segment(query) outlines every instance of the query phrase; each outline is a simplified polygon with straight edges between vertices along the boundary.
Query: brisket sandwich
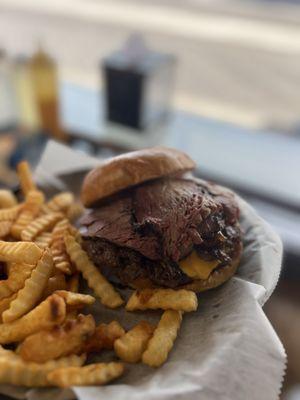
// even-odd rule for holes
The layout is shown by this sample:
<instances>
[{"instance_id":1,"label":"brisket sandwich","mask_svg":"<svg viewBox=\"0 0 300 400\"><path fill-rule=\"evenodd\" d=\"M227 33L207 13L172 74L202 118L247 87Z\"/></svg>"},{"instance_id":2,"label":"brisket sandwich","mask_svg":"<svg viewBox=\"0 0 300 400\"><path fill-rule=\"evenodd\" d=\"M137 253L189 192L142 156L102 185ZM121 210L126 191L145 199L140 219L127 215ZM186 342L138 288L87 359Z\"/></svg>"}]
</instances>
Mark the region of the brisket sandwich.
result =
<instances>
[{"instance_id":1,"label":"brisket sandwich","mask_svg":"<svg viewBox=\"0 0 300 400\"><path fill-rule=\"evenodd\" d=\"M84 248L94 263L109 280L115 284L139 289L149 287L186 288L198 291L206 290L222 284L234 274L240 261L242 250L241 232L239 222L239 209L233 193L228 190L194 177L190 172L195 168L195 163L185 154L177 150L159 147L155 147L118 156L107 161L87 174L83 183L81 196L83 204L90 209L82 219L81 224Z\"/></svg>"}]
</instances>

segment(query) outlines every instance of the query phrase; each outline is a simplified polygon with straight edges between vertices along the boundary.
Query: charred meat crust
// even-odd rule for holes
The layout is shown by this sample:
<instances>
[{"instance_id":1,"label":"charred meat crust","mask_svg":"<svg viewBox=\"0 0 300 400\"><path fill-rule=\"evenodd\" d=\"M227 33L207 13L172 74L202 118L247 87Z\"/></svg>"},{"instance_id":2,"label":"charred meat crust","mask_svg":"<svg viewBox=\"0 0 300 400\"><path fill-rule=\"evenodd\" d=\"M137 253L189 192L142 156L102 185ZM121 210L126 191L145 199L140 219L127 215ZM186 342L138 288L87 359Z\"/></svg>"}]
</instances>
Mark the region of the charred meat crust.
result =
<instances>
[{"instance_id":1,"label":"charred meat crust","mask_svg":"<svg viewBox=\"0 0 300 400\"><path fill-rule=\"evenodd\" d=\"M93 262L100 268L102 273L111 281L117 285L128 286L134 281L140 279L150 279L156 285L170 287L175 287L186 284L191 282L191 279L185 274L181 270L175 262L159 262L148 259L134 250L117 246L105 240L97 238L84 238L83 245Z\"/></svg>"}]
</instances>

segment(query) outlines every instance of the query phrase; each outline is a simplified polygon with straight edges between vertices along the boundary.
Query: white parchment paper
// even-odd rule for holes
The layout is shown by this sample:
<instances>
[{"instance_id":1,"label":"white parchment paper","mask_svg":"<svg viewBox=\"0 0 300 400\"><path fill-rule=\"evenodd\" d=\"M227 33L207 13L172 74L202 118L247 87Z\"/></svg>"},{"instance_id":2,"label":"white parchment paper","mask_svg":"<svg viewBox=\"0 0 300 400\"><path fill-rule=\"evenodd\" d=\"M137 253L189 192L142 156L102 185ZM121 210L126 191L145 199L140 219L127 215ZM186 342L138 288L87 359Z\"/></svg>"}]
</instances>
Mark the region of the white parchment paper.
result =
<instances>
[{"instance_id":1,"label":"white parchment paper","mask_svg":"<svg viewBox=\"0 0 300 400\"><path fill-rule=\"evenodd\" d=\"M128 366L126 374L115 383L104 387L75 387L71 390L15 388L11 386L0 386L0 392L16 398L26 398L30 400L66 400L76 397L81 400L111 399L116 400L126 399L135 400L177 400L181 399L190 400L198 399L205 400L274 400L278 399L284 374L286 359L284 348L263 311L262 306L272 293L277 283L281 269L282 249L281 241L268 224L258 217L254 210L243 200L238 198L241 209L241 224L245 234L243 257L237 275L224 285L216 289L199 295L199 308L197 312L184 315L182 326L168 362L157 370L140 364ZM70 188L78 192L81 182L82 171L98 164L99 160L75 152L61 145L50 141L36 171L36 177L39 183L55 190ZM99 323L117 319L128 329L143 318L157 322L160 312L129 313L124 310L106 310L98 301L90 308ZM112 359L113 355L108 352L99 358Z\"/></svg>"}]
</instances>

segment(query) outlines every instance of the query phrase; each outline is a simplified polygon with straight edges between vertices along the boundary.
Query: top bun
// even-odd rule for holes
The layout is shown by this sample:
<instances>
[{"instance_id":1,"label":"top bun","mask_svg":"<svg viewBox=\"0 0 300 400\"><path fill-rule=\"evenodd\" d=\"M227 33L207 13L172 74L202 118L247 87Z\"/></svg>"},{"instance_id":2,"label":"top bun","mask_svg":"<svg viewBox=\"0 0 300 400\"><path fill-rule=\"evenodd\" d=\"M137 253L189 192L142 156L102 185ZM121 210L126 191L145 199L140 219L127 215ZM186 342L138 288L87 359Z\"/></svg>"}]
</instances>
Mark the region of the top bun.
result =
<instances>
[{"instance_id":1,"label":"top bun","mask_svg":"<svg viewBox=\"0 0 300 400\"><path fill-rule=\"evenodd\" d=\"M86 176L84 180L81 192L81 200L86 207L90 207L97 202L131 186L153 179L184 172L194 169L196 165L192 159L183 152L173 149L162 147L154 147L128 153L112 158L90 171Z\"/></svg>"}]
</instances>

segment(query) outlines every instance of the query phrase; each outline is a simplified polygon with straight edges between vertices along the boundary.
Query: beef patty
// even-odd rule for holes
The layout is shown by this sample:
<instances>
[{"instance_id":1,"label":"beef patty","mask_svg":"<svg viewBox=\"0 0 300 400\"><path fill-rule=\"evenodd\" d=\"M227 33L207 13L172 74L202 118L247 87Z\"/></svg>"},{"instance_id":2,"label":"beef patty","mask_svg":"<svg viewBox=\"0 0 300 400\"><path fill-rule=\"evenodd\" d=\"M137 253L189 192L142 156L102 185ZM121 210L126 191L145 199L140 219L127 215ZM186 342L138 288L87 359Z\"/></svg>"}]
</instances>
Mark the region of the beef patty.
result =
<instances>
[{"instance_id":1,"label":"beef patty","mask_svg":"<svg viewBox=\"0 0 300 400\"><path fill-rule=\"evenodd\" d=\"M239 209L231 192L223 190L211 184L194 178L189 179L177 178L163 178L128 189L109 203L93 210L82 218L84 246L94 263L99 266L106 277L116 283L127 285L134 280L149 278L155 285L170 287L176 287L192 281L179 267L178 262L187 256L194 250L203 258L209 260L216 259L220 261L219 268L229 263L233 259L240 247L241 241L239 222Z\"/></svg>"}]
</instances>

